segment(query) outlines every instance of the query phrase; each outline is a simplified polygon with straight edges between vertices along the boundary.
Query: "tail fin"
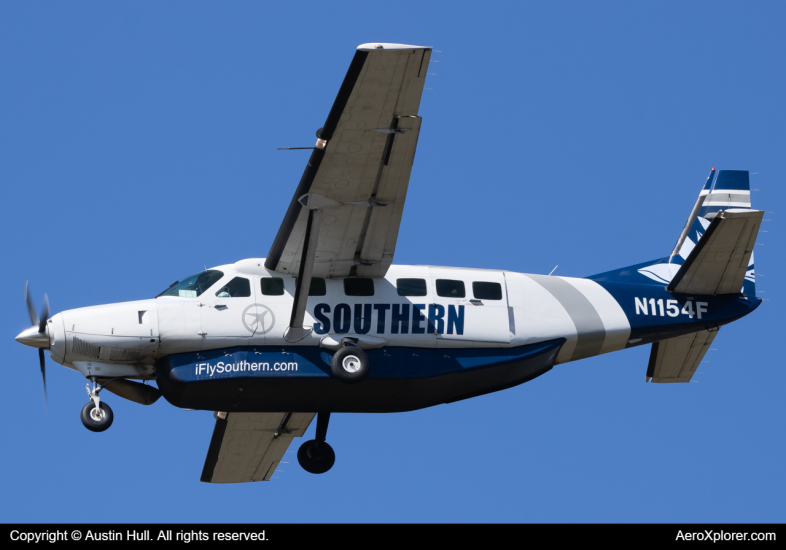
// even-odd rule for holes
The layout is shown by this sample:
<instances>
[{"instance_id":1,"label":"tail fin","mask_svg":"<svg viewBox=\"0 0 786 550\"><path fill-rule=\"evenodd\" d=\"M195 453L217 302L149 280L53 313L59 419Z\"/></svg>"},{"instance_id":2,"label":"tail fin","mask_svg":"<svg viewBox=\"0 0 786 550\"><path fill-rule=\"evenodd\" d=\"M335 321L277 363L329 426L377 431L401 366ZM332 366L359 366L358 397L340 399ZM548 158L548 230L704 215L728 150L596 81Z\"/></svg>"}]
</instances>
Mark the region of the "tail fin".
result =
<instances>
[{"instance_id":1,"label":"tail fin","mask_svg":"<svg viewBox=\"0 0 786 550\"><path fill-rule=\"evenodd\" d=\"M670 261L677 254L679 258L678 263L682 264L687 260L694 248L702 238L713 220L722 212L731 209L742 212L751 210L749 171L731 170L722 170L717 173L717 178L713 181L716 169L713 168L671 256ZM754 256L752 250L744 279L742 293L751 296L755 296Z\"/></svg>"},{"instance_id":2,"label":"tail fin","mask_svg":"<svg viewBox=\"0 0 786 550\"><path fill-rule=\"evenodd\" d=\"M699 242L705 234L711 223L722 212L728 210L742 212L751 210L749 172L736 170L722 170L717 172L713 167L670 256L657 260L596 275L590 278L597 280L611 280L660 284L670 284ZM754 258L750 251L750 258L744 280L742 292L749 296L755 296Z\"/></svg>"},{"instance_id":3,"label":"tail fin","mask_svg":"<svg viewBox=\"0 0 786 550\"><path fill-rule=\"evenodd\" d=\"M706 230L713 218L717 216L718 212L730 208L751 210L749 171L727 170L718 171L717 179L713 180L716 168L712 168L706 183L702 190L685 227L672 253L672 257L679 253L683 260L687 258L690 252Z\"/></svg>"}]
</instances>

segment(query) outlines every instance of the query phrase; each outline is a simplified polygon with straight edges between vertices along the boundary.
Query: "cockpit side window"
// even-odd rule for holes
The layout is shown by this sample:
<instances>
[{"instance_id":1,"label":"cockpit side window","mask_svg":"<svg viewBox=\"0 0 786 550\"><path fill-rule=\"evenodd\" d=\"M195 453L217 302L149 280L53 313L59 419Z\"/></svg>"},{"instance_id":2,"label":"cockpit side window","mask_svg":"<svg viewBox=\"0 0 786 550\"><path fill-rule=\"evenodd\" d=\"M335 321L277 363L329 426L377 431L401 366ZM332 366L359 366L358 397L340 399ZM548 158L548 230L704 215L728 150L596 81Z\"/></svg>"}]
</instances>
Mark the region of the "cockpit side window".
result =
<instances>
[{"instance_id":1,"label":"cockpit side window","mask_svg":"<svg viewBox=\"0 0 786 550\"><path fill-rule=\"evenodd\" d=\"M224 273L218 270L207 270L187 278L182 281L178 281L174 283L167 289L156 297L166 296L187 297L191 298L199 296L211 287L215 283L224 276Z\"/></svg>"},{"instance_id":2,"label":"cockpit side window","mask_svg":"<svg viewBox=\"0 0 786 550\"><path fill-rule=\"evenodd\" d=\"M228 283L222 287L216 292L216 296L221 298L250 297L251 295L251 287L248 279L241 277L235 277Z\"/></svg>"}]
</instances>

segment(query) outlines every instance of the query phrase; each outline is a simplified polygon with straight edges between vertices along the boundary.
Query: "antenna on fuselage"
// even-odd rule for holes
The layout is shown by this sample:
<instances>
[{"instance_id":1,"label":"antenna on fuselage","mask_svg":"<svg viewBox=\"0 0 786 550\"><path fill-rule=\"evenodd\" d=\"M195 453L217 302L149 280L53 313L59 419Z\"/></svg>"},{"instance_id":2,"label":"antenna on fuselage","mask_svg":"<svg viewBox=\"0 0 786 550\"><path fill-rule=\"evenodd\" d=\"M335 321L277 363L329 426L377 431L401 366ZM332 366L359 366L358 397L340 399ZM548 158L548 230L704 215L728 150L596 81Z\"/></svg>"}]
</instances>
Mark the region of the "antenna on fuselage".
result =
<instances>
[{"instance_id":1,"label":"antenna on fuselage","mask_svg":"<svg viewBox=\"0 0 786 550\"><path fill-rule=\"evenodd\" d=\"M557 268L558 267L558 263L552 270L549 274L549 276L551 276Z\"/></svg>"}]
</instances>

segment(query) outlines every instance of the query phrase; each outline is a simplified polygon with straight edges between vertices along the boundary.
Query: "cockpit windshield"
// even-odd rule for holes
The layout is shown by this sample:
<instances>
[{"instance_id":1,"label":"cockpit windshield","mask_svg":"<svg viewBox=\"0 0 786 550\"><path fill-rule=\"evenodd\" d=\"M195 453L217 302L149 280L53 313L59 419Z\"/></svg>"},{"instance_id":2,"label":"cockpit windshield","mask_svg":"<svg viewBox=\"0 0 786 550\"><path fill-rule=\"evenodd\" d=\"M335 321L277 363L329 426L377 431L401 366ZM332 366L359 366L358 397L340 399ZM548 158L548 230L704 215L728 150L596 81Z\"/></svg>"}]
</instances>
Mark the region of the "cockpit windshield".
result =
<instances>
[{"instance_id":1,"label":"cockpit windshield","mask_svg":"<svg viewBox=\"0 0 786 550\"><path fill-rule=\"evenodd\" d=\"M216 282L224 276L223 272L216 270L207 270L189 277L182 281L178 281L174 283L167 289L156 297L165 296L187 297L191 298L200 296L204 292L210 288Z\"/></svg>"}]
</instances>

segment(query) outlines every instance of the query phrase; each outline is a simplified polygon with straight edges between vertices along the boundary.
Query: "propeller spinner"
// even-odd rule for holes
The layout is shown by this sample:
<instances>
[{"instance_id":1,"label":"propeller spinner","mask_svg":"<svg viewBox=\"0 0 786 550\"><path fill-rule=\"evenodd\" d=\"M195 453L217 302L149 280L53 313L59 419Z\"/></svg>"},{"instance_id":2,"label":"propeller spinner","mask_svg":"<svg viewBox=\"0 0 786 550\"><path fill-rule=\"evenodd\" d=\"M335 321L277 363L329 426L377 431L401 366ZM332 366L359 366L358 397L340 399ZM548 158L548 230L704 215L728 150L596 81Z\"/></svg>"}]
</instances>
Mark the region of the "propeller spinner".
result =
<instances>
[{"instance_id":1,"label":"propeller spinner","mask_svg":"<svg viewBox=\"0 0 786 550\"><path fill-rule=\"evenodd\" d=\"M47 398L44 350L50 348L50 341L47 329L47 323L50 311L49 306L48 297L44 294L44 303L40 317L36 313L32 300L28 291L28 285L26 281L25 288L25 299L32 326L22 332L15 338L18 342L31 347L38 348L41 373L42 377L45 401L46 403Z\"/></svg>"}]
</instances>

